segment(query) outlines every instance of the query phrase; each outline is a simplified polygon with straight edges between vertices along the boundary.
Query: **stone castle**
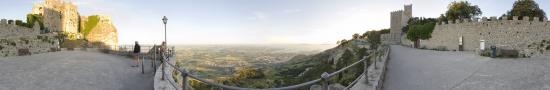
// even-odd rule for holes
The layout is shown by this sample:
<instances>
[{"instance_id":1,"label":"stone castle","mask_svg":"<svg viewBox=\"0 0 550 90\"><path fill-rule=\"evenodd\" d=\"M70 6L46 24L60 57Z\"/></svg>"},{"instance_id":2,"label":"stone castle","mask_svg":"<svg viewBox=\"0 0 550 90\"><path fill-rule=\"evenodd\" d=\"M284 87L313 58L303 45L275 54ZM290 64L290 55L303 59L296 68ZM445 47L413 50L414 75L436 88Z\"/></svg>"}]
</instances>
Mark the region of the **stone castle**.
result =
<instances>
[{"instance_id":1,"label":"stone castle","mask_svg":"<svg viewBox=\"0 0 550 90\"><path fill-rule=\"evenodd\" d=\"M408 25L408 23L407 25L409 19L412 18L412 5L405 5L404 8L404 10L395 11L391 12L390 17L391 15L390 32L389 34L383 34L381 35L381 39L382 43L387 44L400 44L402 41L404 33L403 34L402 28Z\"/></svg>"},{"instance_id":2,"label":"stone castle","mask_svg":"<svg viewBox=\"0 0 550 90\"><path fill-rule=\"evenodd\" d=\"M469 19L451 20L448 22L441 22L436 25L432 33L432 37L427 40L419 40L420 47L428 49L442 49L456 51L473 51L478 52L487 49L491 46L495 46L500 49L507 50L513 50L517 51L520 57L527 57L545 55L550 55L550 26L547 18L540 19L539 17L534 17L531 19L528 17L521 17L515 16L511 18L503 17L501 19L497 19L497 17L482 17L481 20L477 19ZM402 32L402 28L407 25L407 21L412 17L412 5L405 5L404 11L397 11L391 12L391 28L389 34L384 34L380 37L383 44L412 46L414 43L405 38L406 34Z\"/></svg>"},{"instance_id":3,"label":"stone castle","mask_svg":"<svg viewBox=\"0 0 550 90\"><path fill-rule=\"evenodd\" d=\"M47 0L42 4L37 3L33 6L31 14L37 14L43 17L44 26L49 29L55 32L64 32L72 34L74 34L78 33L80 16L77 10L77 7L71 3L57 0Z\"/></svg>"},{"instance_id":4,"label":"stone castle","mask_svg":"<svg viewBox=\"0 0 550 90\"><path fill-rule=\"evenodd\" d=\"M34 26L31 28L16 24L15 20L10 20L2 19L0 25L0 56L9 56L24 55L55 51L63 47L60 47L61 39L66 39L70 38L81 39L88 41L88 43L100 43L104 46L101 48L112 49L112 50L117 49L118 43L118 34L116 29L112 23L110 17L97 15L91 16L80 16L76 6L70 2L66 2L62 0L45 0L45 3L38 3L33 6L31 14L37 15L41 17L42 24L43 28L40 28L39 22L25 22ZM89 30L85 32L83 31L85 26L92 26ZM66 38L60 38L60 34L66 35ZM88 17L94 17L93 20L89 20ZM95 46L87 46L91 48Z\"/></svg>"}]
</instances>

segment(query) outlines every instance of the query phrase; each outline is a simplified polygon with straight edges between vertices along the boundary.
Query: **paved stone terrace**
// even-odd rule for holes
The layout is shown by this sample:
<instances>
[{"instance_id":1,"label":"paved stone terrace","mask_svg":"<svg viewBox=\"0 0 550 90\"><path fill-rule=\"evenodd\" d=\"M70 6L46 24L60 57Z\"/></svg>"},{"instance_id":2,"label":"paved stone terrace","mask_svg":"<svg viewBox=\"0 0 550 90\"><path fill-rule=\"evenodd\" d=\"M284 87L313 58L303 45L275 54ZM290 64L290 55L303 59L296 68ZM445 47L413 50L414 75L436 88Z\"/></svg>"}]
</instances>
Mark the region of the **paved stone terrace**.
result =
<instances>
[{"instance_id":1,"label":"paved stone terrace","mask_svg":"<svg viewBox=\"0 0 550 90\"><path fill-rule=\"evenodd\" d=\"M145 71L146 69L146 74L141 74L141 68L131 67L131 59L119 56L94 52L72 51L63 51L51 53L39 54L27 56L0 58L0 90L153 90L153 75L151 71L152 70L150 64L146 64Z\"/></svg>"},{"instance_id":2,"label":"paved stone terrace","mask_svg":"<svg viewBox=\"0 0 550 90\"><path fill-rule=\"evenodd\" d=\"M413 49L400 46L392 46L386 81L384 84L384 89L389 90L550 90L550 57L542 57L515 59L493 59L476 55L472 52L461 52L439 51Z\"/></svg>"}]
</instances>

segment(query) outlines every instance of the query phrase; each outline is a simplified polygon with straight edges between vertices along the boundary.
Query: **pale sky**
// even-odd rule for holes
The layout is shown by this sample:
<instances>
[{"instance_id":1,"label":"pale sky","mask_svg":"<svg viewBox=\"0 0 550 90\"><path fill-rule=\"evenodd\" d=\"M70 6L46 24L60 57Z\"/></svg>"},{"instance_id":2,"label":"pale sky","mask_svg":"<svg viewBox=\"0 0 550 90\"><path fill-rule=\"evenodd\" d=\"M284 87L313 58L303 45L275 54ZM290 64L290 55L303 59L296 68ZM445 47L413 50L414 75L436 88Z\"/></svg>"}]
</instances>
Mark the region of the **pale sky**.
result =
<instances>
[{"instance_id":1,"label":"pale sky","mask_svg":"<svg viewBox=\"0 0 550 90\"><path fill-rule=\"evenodd\" d=\"M353 33L362 33L369 30L389 28L390 18L390 11L402 10L404 4L413 4L413 16L418 17L436 17L445 12L448 4L454 0L71 0L76 4L81 15L89 15L98 14L111 16L115 25L119 33L119 43L124 44L132 44L135 40L145 44L158 43L164 40L164 28L161 20L162 16L168 16L168 43L171 44L334 44L338 40L345 39L349 39ZM4 0L0 5L0 18L15 19L20 19L24 20L26 14L31 12L32 4L45 1L43 0ZM466 0L474 4L479 6L483 12L483 16L500 16L512 8L514 0ZM549 12L550 8L550 0L535 0L544 11Z\"/></svg>"}]
</instances>

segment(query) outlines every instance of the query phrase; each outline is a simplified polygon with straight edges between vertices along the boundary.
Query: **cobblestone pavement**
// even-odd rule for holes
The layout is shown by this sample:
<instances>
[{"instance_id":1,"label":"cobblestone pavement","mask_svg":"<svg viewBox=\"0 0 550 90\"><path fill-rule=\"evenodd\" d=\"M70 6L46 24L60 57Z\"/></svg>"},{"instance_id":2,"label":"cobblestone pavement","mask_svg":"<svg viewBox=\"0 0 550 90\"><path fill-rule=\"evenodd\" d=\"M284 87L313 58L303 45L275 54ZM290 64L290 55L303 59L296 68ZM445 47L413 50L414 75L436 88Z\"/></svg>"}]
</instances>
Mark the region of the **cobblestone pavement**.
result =
<instances>
[{"instance_id":1,"label":"cobblestone pavement","mask_svg":"<svg viewBox=\"0 0 550 90\"><path fill-rule=\"evenodd\" d=\"M520 58L521 59L495 59L479 56L472 52L463 52L441 51L423 50L413 49L400 46L392 46L386 81L384 84L384 89L389 90L550 90L550 61L549 57Z\"/></svg>"},{"instance_id":2,"label":"cobblestone pavement","mask_svg":"<svg viewBox=\"0 0 550 90\"><path fill-rule=\"evenodd\" d=\"M152 75L150 64L145 65L146 74L141 74L141 68L131 67L131 59L119 56L106 54L95 52L71 51L63 51L61 52L48 53L42 54L38 54L30 56L14 57L0 58L0 90L152 90L153 88L153 73Z\"/></svg>"}]
</instances>

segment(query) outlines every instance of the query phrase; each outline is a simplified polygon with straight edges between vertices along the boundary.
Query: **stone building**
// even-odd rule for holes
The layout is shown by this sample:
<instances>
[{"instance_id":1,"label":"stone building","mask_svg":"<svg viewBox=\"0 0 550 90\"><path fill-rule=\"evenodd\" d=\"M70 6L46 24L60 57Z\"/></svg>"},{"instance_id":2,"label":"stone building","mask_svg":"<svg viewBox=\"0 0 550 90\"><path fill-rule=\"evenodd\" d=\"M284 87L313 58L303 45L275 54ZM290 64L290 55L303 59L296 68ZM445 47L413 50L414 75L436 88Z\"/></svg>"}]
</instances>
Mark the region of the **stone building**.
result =
<instances>
[{"instance_id":1,"label":"stone building","mask_svg":"<svg viewBox=\"0 0 550 90\"><path fill-rule=\"evenodd\" d=\"M393 45L397 44L401 44L404 33L403 34L402 28L406 26L409 19L412 18L412 5L405 5L404 8L404 10L395 11L390 13L391 18L390 29L390 33L388 34L382 34L381 36L381 40L383 44L389 44Z\"/></svg>"},{"instance_id":2,"label":"stone building","mask_svg":"<svg viewBox=\"0 0 550 90\"><path fill-rule=\"evenodd\" d=\"M44 27L50 31L54 32L65 33L69 35L69 37L74 37L77 39L85 39L91 43L98 43L96 42L102 43L108 45L109 49L117 49L118 41L118 34L115 27L112 24L110 17L101 15L100 21L92 29L89 33L82 33L81 31L86 24L85 22L88 21L87 16L80 16L77 10L77 6L76 6L70 2L67 2L63 0L45 0L45 3L38 3L34 5L31 14L37 14L43 17ZM90 35L82 35L84 34L92 34Z\"/></svg>"},{"instance_id":3,"label":"stone building","mask_svg":"<svg viewBox=\"0 0 550 90\"><path fill-rule=\"evenodd\" d=\"M47 28L51 31L60 32L64 32L72 34L74 34L78 33L79 27L79 20L80 16L75 5L70 2L66 2L58 0L45 0L45 2L41 4L36 4L34 5L31 13L33 14L37 14L43 16L44 23L46 28Z\"/></svg>"},{"instance_id":4,"label":"stone building","mask_svg":"<svg viewBox=\"0 0 550 90\"><path fill-rule=\"evenodd\" d=\"M458 51L478 51L489 48L491 46L496 46L497 48L509 50L517 50L522 57L538 56L550 53L550 30L550 26L547 18L543 19L543 21L539 21L539 17L534 17L534 20L531 20L527 17L520 17L515 16L511 19L504 17L500 20L495 17L489 17L491 18L484 17L480 20L474 19L463 19L440 23L437 25L432 33L432 38L420 42L421 46L430 49L444 49Z\"/></svg>"}]
</instances>

